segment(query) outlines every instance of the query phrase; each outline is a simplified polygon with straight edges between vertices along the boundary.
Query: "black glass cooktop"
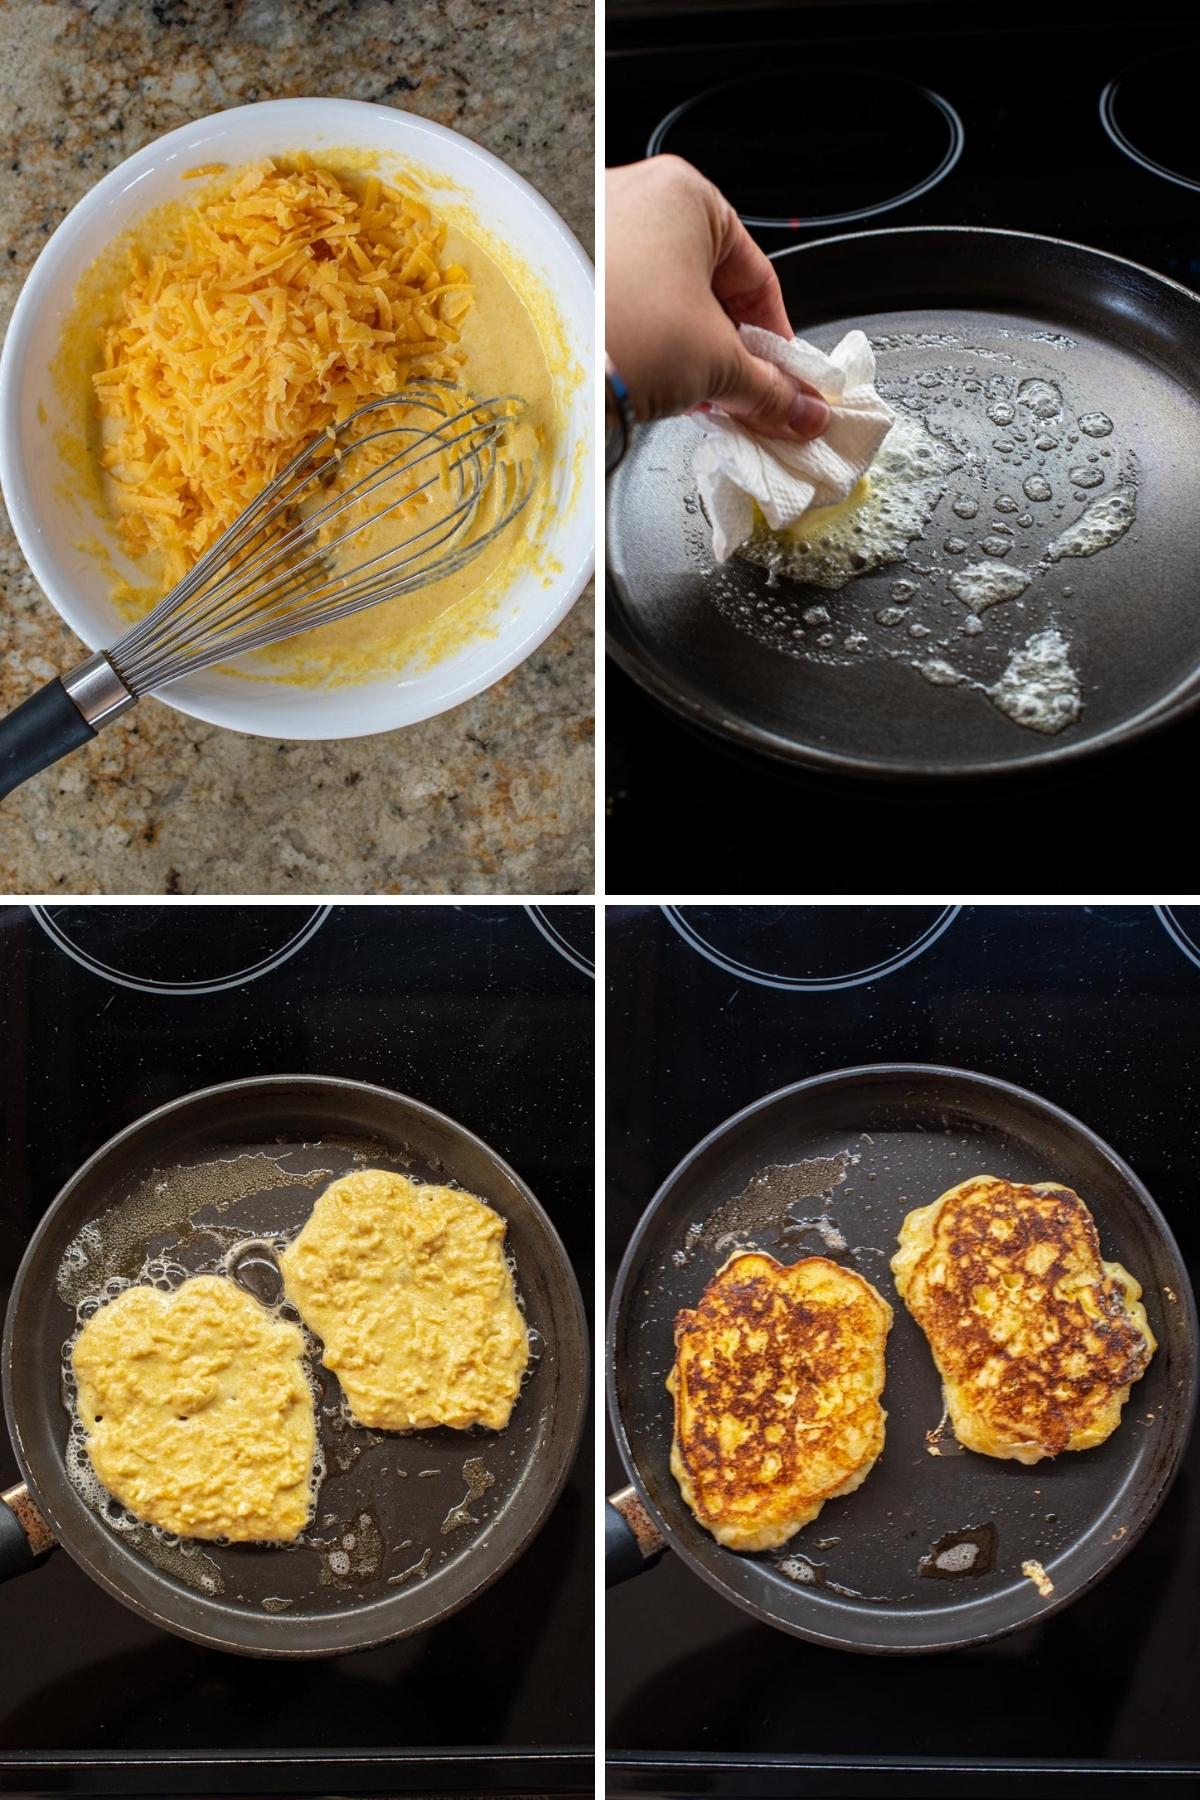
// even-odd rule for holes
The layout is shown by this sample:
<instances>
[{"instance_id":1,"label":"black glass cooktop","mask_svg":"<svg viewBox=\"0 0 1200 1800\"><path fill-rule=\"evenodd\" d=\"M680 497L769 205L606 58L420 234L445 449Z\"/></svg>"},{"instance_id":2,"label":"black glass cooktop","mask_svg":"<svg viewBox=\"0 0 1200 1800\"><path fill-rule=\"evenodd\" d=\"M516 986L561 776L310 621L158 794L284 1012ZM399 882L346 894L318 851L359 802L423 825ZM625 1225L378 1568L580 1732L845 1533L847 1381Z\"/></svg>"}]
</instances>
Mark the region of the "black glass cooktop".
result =
<instances>
[{"instance_id":1,"label":"black glass cooktop","mask_svg":"<svg viewBox=\"0 0 1200 1800\"><path fill-rule=\"evenodd\" d=\"M626 0L608 16L607 162L622 164L661 148L687 156L727 190L769 252L843 231L938 224L1011 228L1099 246L1200 288L1200 159L1191 85L1200 43L1191 8L1151 3L1132 20L1127 7L1015 3L1002 8L920 3L739 6L632 5ZM1015 833L1052 841L1067 860L1094 859L1114 814L1124 818L1122 852L1164 884L1183 879L1194 858L1149 824L1141 799L1198 754L1200 727L1191 721L1078 776L940 797L809 777L788 778L676 720L610 663L606 693L608 889L613 893L690 890L733 894L751 884L758 893L816 886L806 860L832 861L834 890L871 891L881 862L909 867L953 840L957 853L979 858Z\"/></svg>"},{"instance_id":2,"label":"black glass cooktop","mask_svg":"<svg viewBox=\"0 0 1200 1800\"><path fill-rule=\"evenodd\" d=\"M305 1072L357 1078L415 1096L466 1125L515 1167L547 1209L568 1250L585 1297L590 1296L593 1247L593 982L581 964L593 954L591 908L457 907L152 907L0 909L0 1034L7 1050L0 1106L0 1268L5 1296L30 1233L66 1178L110 1136L162 1102L208 1084L258 1073ZM590 1791L593 1784L592 1483L586 1430L583 1449L559 1504L526 1554L480 1598L440 1626L389 1647L309 1664L271 1663L207 1651L147 1625L101 1591L62 1552L1 1590L0 1790L28 1792L539 1793ZM19 1479L4 1433L0 1486Z\"/></svg>"},{"instance_id":3,"label":"black glass cooktop","mask_svg":"<svg viewBox=\"0 0 1200 1800\"><path fill-rule=\"evenodd\" d=\"M913 1061L950 1065L1007 1079L1076 1114L1131 1164L1166 1215L1194 1278L1200 1273L1200 1235L1195 1200L1200 1094L1200 908L1100 907L929 908L615 907L608 908L606 1245L609 1283L643 1209L682 1156L725 1118L778 1087L820 1072L868 1062ZM1146 1535L1096 1588L1054 1617L983 1648L894 1660L822 1649L747 1619L670 1554L608 1595L607 1700L611 1792L749 1795L1087 1795L1195 1791L1200 1774L1200 1645L1195 1620L1200 1561L1200 1444L1194 1435L1183 1470ZM607 1476L610 1492L627 1481L610 1437Z\"/></svg>"}]
</instances>

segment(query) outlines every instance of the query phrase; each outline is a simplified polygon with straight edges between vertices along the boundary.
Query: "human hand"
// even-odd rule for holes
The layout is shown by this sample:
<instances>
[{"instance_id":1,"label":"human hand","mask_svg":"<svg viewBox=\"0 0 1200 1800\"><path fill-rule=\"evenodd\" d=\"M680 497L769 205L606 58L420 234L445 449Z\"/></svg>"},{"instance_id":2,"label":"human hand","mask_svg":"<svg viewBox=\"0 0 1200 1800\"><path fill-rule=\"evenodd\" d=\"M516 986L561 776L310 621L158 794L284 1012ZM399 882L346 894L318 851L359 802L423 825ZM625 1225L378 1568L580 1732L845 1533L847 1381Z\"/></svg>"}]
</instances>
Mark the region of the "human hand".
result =
<instances>
[{"instance_id":1,"label":"human hand","mask_svg":"<svg viewBox=\"0 0 1200 1800\"><path fill-rule=\"evenodd\" d=\"M736 329L742 323L757 325L790 340L793 335L774 268L716 187L685 161L666 154L606 173L606 349L626 386L638 421L657 419L713 403L763 435L801 442L817 436L829 425L830 407L816 389L750 354Z\"/></svg>"}]
</instances>

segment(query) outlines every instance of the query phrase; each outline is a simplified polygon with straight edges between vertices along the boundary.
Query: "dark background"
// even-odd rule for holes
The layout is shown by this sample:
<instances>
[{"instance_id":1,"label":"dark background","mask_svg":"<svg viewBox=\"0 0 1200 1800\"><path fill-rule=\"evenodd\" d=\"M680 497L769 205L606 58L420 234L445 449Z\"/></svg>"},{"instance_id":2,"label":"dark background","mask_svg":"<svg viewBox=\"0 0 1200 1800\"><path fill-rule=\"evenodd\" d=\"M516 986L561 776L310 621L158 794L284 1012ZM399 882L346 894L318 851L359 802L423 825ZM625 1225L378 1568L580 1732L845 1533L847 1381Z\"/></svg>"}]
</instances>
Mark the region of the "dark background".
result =
<instances>
[{"instance_id":1,"label":"dark background","mask_svg":"<svg viewBox=\"0 0 1200 1800\"><path fill-rule=\"evenodd\" d=\"M750 1621L671 1556L608 1595L608 1736L612 1792L841 1795L1136 1794L1200 1790L1200 1445L1194 1436L1181 1474L1145 1536L1101 1584L1056 1616L983 1648L896 1660L825 1650ZM965 907L915 961L857 986L791 992L756 984L717 968L680 937L657 907L608 908L606 1252L609 1284L640 1215L677 1162L724 1118L778 1087L820 1072L878 1060L942 1063L1003 1078L1041 1094L1099 1132L1144 1181L1174 1230L1194 1279L1200 1264L1197 1200L1200 968L1172 939L1153 907ZM873 965L930 926L939 908L681 908L767 972L829 977ZM628 1481L609 1437L608 1491ZM1176 911L1200 948L1200 908Z\"/></svg>"},{"instance_id":2,"label":"dark background","mask_svg":"<svg viewBox=\"0 0 1200 1800\"><path fill-rule=\"evenodd\" d=\"M1200 138L1194 126L1198 35L1194 7L1150 3L1137 8L1016 0L999 7L893 0L891 4L668 5L620 0L608 7L606 161L612 165L642 158L652 130L672 108L710 86L764 69L854 67L902 76L938 91L958 110L965 129L965 147L956 168L924 197L852 225L756 233L768 252L845 231L925 224L974 224L1062 236L1143 262L1193 287L1200 286L1200 194L1166 182L1134 164L1107 138L1099 118L1099 96L1106 82L1147 57L1162 58L1150 91L1160 96L1159 128L1200 175ZM833 862L839 889L869 892L887 865L890 884L905 889L909 859L954 852L995 861L998 845L1023 843L1072 865L1111 856L1167 887L1195 868L1194 848L1161 826L1145 795L1171 788L1200 746L1200 725L1188 721L1075 777L1038 776L1015 787L955 789L952 795L784 773L678 721L608 660L606 681L607 887L611 893L794 891L798 829L806 852ZM823 209L804 139L805 83L798 74L795 109L749 148L794 163L798 208ZM890 154L879 124L846 105L836 141L821 148L842 167L860 160L877 189L879 162Z\"/></svg>"},{"instance_id":3,"label":"dark background","mask_svg":"<svg viewBox=\"0 0 1200 1800\"><path fill-rule=\"evenodd\" d=\"M0 1040L6 1052L0 1095L0 1277L6 1295L29 1234L63 1182L111 1135L163 1101L211 1083L259 1073L308 1072L363 1079L411 1094L467 1125L516 1168L553 1218L590 1304L593 1254L593 983L546 941L523 906L337 907L312 939L272 973L219 993L178 997L133 992L81 968L47 937L26 907L0 908ZM593 1779L593 1583L591 1458L587 1428L579 1459L559 1504L526 1554L474 1603L440 1626L388 1647L310 1664L269 1663L208 1651L153 1628L96 1588L63 1552L0 1591L0 1789L11 1791L481 1792L590 1791ZM246 967L311 908L57 908L75 934L138 972L193 977ZM591 952L592 908L549 908L575 943ZM0 1485L20 1479L6 1437L0 1455Z\"/></svg>"}]
</instances>

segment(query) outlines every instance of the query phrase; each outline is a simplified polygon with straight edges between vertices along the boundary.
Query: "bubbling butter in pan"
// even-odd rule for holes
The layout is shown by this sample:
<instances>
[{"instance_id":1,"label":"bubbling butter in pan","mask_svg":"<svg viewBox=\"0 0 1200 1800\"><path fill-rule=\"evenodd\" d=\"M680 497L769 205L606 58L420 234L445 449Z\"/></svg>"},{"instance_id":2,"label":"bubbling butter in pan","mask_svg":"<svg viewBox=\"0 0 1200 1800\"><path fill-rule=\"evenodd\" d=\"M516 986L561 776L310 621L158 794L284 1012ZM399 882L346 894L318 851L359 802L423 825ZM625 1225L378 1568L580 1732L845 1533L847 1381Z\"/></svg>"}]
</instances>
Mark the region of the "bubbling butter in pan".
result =
<instances>
[{"instance_id":1,"label":"bubbling butter in pan","mask_svg":"<svg viewBox=\"0 0 1200 1800\"><path fill-rule=\"evenodd\" d=\"M1004 672L991 684L974 680L943 658L915 659L913 666L926 682L935 687L967 687L976 689L1015 724L1046 735L1056 735L1080 718L1082 711L1080 678L1071 663L1069 643L1056 627L1030 634L1024 643L1012 646Z\"/></svg>"},{"instance_id":2,"label":"bubbling butter in pan","mask_svg":"<svg viewBox=\"0 0 1200 1800\"><path fill-rule=\"evenodd\" d=\"M857 576L902 559L910 543L923 533L952 473L962 461L949 443L931 433L920 420L903 414L896 419L869 470L843 503L810 509L793 528L773 533L760 517L756 532L737 552L741 558L764 566L773 574L827 589L840 589Z\"/></svg>"},{"instance_id":3,"label":"bubbling butter in pan","mask_svg":"<svg viewBox=\"0 0 1200 1800\"><path fill-rule=\"evenodd\" d=\"M1025 571L991 561L984 561L955 572L948 579L947 585L959 600L977 615L991 605L1018 597L1029 587L1030 577Z\"/></svg>"},{"instance_id":4,"label":"bubbling butter in pan","mask_svg":"<svg viewBox=\"0 0 1200 1800\"><path fill-rule=\"evenodd\" d=\"M1057 562L1066 557L1091 556L1115 543L1129 528L1135 518L1136 508L1135 490L1129 486L1123 486L1090 504L1080 516L1053 540L1046 551L1049 562Z\"/></svg>"},{"instance_id":5,"label":"bubbling butter in pan","mask_svg":"<svg viewBox=\"0 0 1200 1800\"><path fill-rule=\"evenodd\" d=\"M963 694L978 694L1012 725L1050 738L1079 724L1084 714L1084 681L1074 665L1076 629L1097 586L1075 581L1072 561L1104 554L1130 534L1139 514L1139 455L1112 418L1073 392L1072 379L1047 365L1047 344L1068 369L1071 339L1003 329L968 342L952 334L901 334L874 339L881 362L880 390L896 410L896 421L867 474L843 504L811 510L789 531L771 532L763 521L738 556L767 570L765 583L712 564L702 532L693 535L715 608L731 626L794 660L847 668L883 658L910 667L929 688L946 691L945 708L972 729ZM856 578L898 561L906 565L900 580L858 588ZM919 351L921 360L888 374L888 351ZM996 639L1002 633L1007 661L998 665ZM865 690L847 689L847 701L857 703ZM844 595L813 594L813 589L846 590Z\"/></svg>"},{"instance_id":6,"label":"bubbling butter in pan","mask_svg":"<svg viewBox=\"0 0 1200 1800\"><path fill-rule=\"evenodd\" d=\"M998 680L984 690L994 706L1020 726L1053 736L1078 720L1082 711L1080 679L1071 664L1069 645L1059 630L1053 627L1031 634L1023 645L1013 647L1006 668Z\"/></svg>"}]
</instances>

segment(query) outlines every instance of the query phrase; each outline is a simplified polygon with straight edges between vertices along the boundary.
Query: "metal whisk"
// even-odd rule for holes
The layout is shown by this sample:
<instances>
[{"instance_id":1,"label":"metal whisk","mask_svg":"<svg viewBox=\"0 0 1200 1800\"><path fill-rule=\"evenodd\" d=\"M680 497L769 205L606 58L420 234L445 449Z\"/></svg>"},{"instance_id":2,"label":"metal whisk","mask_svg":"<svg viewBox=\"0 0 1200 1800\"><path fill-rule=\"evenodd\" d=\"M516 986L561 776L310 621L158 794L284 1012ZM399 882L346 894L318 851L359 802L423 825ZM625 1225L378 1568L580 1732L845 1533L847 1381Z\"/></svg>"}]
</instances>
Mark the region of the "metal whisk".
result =
<instances>
[{"instance_id":1,"label":"metal whisk","mask_svg":"<svg viewBox=\"0 0 1200 1800\"><path fill-rule=\"evenodd\" d=\"M453 385L429 378L367 404L308 444L260 494L174 588L112 646L47 684L0 723L0 797L86 741L146 694L220 662L309 631L428 585L463 568L514 520L529 500L537 475L536 453L504 455L525 410L515 395L468 401ZM355 543L381 522L403 513L404 532L361 560L353 561Z\"/></svg>"}]
</instances>

